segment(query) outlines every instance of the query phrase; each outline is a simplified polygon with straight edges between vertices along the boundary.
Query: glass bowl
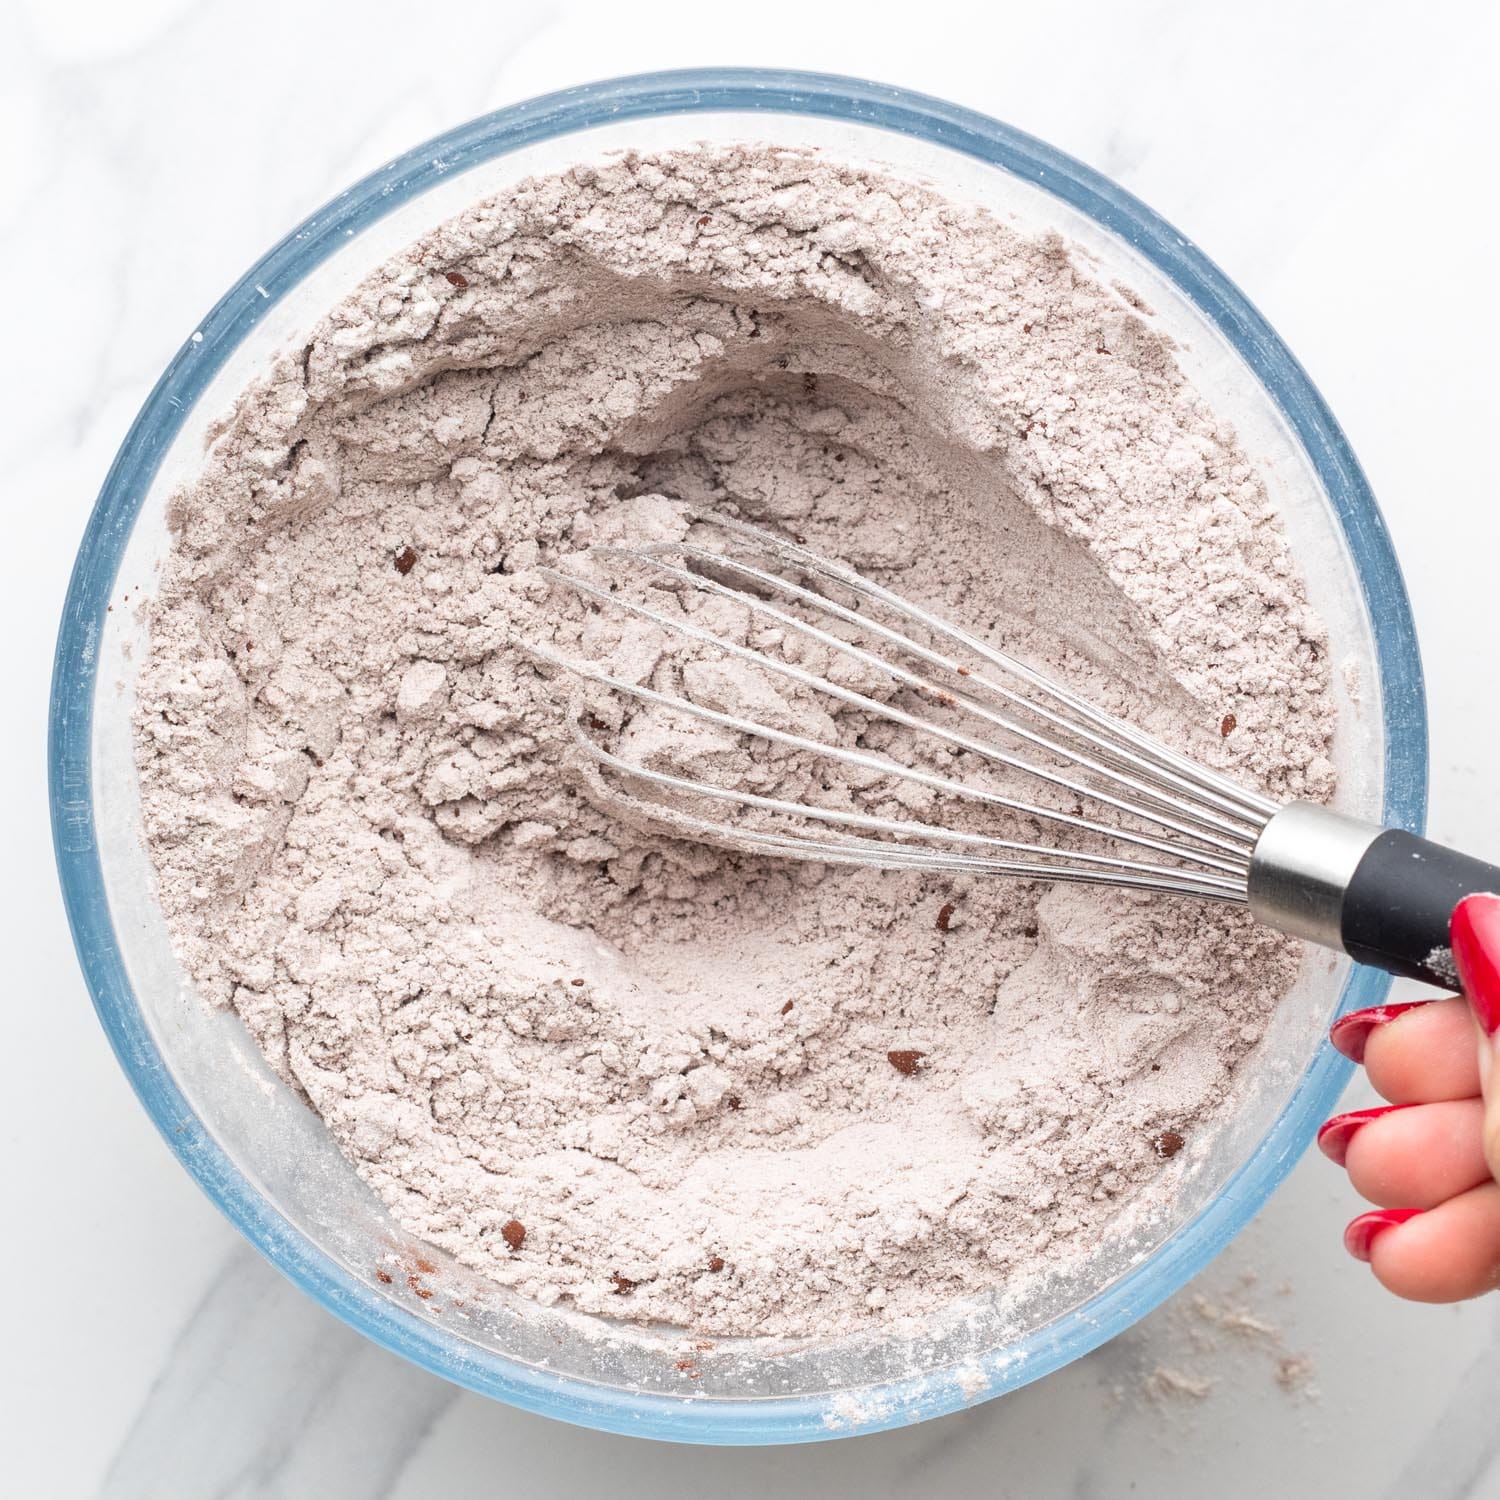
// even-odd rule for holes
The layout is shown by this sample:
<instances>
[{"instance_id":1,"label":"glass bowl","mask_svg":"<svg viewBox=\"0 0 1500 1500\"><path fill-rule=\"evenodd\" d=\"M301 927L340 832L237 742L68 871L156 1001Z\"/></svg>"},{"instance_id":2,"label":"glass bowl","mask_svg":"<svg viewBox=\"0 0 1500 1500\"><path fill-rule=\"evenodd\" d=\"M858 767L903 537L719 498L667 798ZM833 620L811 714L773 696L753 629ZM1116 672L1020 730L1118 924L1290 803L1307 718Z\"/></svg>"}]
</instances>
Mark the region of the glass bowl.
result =
<instances>
[{"instance_id":1,"label":"glass bowl","mask_svg":"<svg viewBox=\"0 0 1500 1500\"><path fill-rule=\"evenodd\" d=\"M145 638L136 607L151 592L167 544L165 498L199 466L207 427L269 360L377 264L436 222L523 177L615 149L737 139L799 143L925 178L1031 227L1056 227L1144 297L1181 346L1182 363L1261 466L1333 646L1341 714L1335 754L1346 809L1417 830L1425 811L1426 729L1420 666L1406 595L1383 522L1345 438L1306 375L1260 314L1194 246L1134 198L1088 168L1014 129L940 101L852 79L756 70L704 70L623 78L533 100L465 125L381 168L297 228L236 283L184 344L145 403L108 475L79 550L57 644L48 758L56 857L78 953L101 1021L134 1088L176 1155L241 1231L311 1297L384 1346L468 1388L532 1410L610 1431L716 1443L783 1443L879 1429L932 1417L1036 1379L1120 1332L1189 1280L1243 1227L1289 1170L1340 1093L1349 1069L1321 1040L1336 1011L1380 1002L1388 978L1314 952L1260 1047L1240 1070L1235 1104L1164 1210L1128 1221L1073 1274L1028 1291L970 1299L920 1326L887 1326L827 1344L724 1341L684 1362L681 1330L629 1326L514 1299L400 1230L340 1156L320 1122L274 1077L235 1017L203 1004L172 957L143 846L130 732L134 666Z\"/></svg>"}]
</instances>

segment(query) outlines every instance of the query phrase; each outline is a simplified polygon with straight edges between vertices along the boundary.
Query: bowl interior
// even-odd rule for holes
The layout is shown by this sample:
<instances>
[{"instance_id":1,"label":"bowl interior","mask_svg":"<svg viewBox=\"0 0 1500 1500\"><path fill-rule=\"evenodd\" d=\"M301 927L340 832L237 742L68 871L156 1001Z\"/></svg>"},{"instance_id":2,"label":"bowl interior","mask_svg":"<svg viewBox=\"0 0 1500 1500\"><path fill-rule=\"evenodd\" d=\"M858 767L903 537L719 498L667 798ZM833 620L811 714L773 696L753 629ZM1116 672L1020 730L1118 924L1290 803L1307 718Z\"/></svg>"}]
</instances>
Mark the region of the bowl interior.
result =
<instances>
[{"instance_id":1,"label":"bowl interior","mask_svg":"<svg viewBox=\"0 0 1500 1500\"><path fill-rule=\"evenodd\" d=\"M1298 982L1279 1009L1265 1041L1241 1069L1235 1104L1196 1161L1185 1163L1166 1209L1125 1215L1108 1244L1068 1276L967 1301L921 1327L894 1326L831 1343L798 1346L746 1340L694 1351L697 1375L685 1391L681 1331L620 1324L514 1299L403 1232L345 1162L320 1122L272 1073L235 1016L204 1004L173 957L143 844L130 723L145 634L138 606L151 596L167 549L166 500L200 465L206 433L248 382L381 261L446 216L523 178L614 151L732 140L787 142L937 182L948 195L978 201L1029 229L1058 228L1094 260L1097 274L1132 286L1179 345L1182 365L1216 410L1230 420L1266 481L1334 650L1340 807L1376 819L1389 812L1388 721L1368 562L1357 561L1346 509L1329 490L1327 454L1312 454L1242 350L1142 245L1009 166L895 128L804 113L794 101L765 108L671 110L507 142L501 131L489 156L455 169L441 162L398 193L359 188L372 202L362 225L320 235L314 219L300 279L256 286L253 272L217 312L243 302L231 333L187 345L179 361L202 360L195 399L147 406L154 445L131 486L113 474L100 508L113 505L114 527L92 528L79 565L113 609L96 611L88 650L60 648L59 673L70 672L92 716L86 763L61 770L80 779L73 805L91 810L99 889L69 894L96 1000L139 1090L187 1163L257 1242L324 1301L384 1342L471 1386L596 1425L669 1435L744 1441L868 1428L948 1409L1042 1374L1143 1314L1205 1262L1254 1209L1308 1140L1309 1063L1340 1000L1375 1003L1385 981L1311 949ZM84 930L91 923L113 941L109 971L91 961ZM397 1268L421 1257L437 1268L421 1278L431 1297L419 1300ZM1327 1097L1342 1076L1321 1063L1314 1092Z\"/></svg>"}]
</instances>

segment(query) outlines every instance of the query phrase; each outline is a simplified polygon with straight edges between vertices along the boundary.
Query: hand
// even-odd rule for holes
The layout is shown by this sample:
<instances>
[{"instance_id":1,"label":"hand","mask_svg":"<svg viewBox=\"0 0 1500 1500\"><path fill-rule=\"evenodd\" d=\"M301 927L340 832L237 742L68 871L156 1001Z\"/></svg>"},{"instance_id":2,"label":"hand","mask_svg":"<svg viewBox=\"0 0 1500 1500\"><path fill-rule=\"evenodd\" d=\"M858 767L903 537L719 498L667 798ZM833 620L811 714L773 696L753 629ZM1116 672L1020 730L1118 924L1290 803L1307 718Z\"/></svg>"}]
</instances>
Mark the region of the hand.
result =
<instances>
[{"instance_id":1,"label":"hand","mask_svg":"<svg viewBox=\"0 0 1500 1500\"><path fill-rule=\"evenodd\" d=\"M1354 1219L1345 1230L1345 1247L1357 1258L1369 1262L1377 1279L1394 1294L1419 1302L1452 1302L1500 1288L1500 1060L1500 895L1468 897L1453 913L1452 940L1455 961L1467 998L1377 1006L1339 1019L1329 1034L1335 1047L1365 1067L1372 1085L1391 1103L1334 1117L1319 1130L1319 1147L1346 1169L1357 1192L1379 1207Z\"/></svg>"}]
</instances>

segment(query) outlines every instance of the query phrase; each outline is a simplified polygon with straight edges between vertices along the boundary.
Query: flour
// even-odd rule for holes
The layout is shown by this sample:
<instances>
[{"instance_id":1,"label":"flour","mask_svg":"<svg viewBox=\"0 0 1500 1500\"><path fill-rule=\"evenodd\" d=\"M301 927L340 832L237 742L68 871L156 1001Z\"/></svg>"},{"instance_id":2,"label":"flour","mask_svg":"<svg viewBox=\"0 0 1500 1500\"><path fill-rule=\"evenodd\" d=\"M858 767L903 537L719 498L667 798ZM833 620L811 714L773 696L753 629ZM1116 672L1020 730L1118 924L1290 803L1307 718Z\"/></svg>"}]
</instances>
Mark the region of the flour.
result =
<instances>
[{"instance_id":1,"label":"flour","mask_svg":"<svg viewBox=\"0 0 1500 1500\"><path fill-rule=\"evenodd\" d=\"M664 672L660 639L628 622L565 615L539 571L604 540L681 539L695 510L722 510L795 533L1277 796L1325 797L1332 785L1327 650L1262 487L1227 428L1186 385L1140 299L1097 280L1058 238L1028 239L930 189L796 151L709 147L651 158L626 156L529 183L446 224L374 275L238 402L170 516L175 532L139 684L138 748L147 836L176 950L207 998L236 1009L276 1069L324 1118L343 1152L407 1228L526 1297L721 1334L835 1335L1081 1262L1123 1207L1162 1199L1207 1138L1234 1073L1297 971L1296 948L1233 912L1122 894L779 863L734 856L615 820L577 777L563 686L520 647L538 639L586 649L638 683ZM796 767L763 759L733 766L783 786ZM702 664L695 692L744 692ZM732 752L705 732L700 765ZM707 601L725 631L750 626Z\"/></svg>"},{"instance_id":2,"label":"flour","mask_svg":"<svg viewBox=\"0 0 1500 1500\"><path fill-rule=\"evenodd\" d=\"M1111 1362L1124 1377L1109 1388L1115 1400L1132 1403L1138 1410L1161 1409L1180 1415L1196 1406L1239 1405L1272 1382L1287 1397L1308 1401L1319 1400L1314 1360L1288 1342L1295 1310L1284 1302L1293 1289L1285 1283L1276 1292L1278 1307L1260 1290L1254 1270L1234 1271L1231 1254L1194 1283L1195 1288L1169 1301L1094 1358Z\"/></svg>"}]
</instances>

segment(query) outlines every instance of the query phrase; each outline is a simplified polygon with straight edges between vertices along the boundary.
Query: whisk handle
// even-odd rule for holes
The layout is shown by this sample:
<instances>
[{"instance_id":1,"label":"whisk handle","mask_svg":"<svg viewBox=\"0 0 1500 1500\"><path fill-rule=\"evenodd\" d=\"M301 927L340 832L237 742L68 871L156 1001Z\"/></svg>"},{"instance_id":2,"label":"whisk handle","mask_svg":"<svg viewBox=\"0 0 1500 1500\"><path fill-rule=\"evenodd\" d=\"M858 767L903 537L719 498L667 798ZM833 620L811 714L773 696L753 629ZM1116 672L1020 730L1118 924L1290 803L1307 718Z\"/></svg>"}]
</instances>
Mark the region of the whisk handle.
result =
<instances>
[{"instance_id":1,"label":"whisk handle","mask_svg":"<svg viewBox=\"0 0 1500 1500\"><path fill-rule=\"evenodd\" d=\"M1500 868L1402 830L1380 828L1307 803L1284 807L1269 821L1254 851L1249 879L1251 911L1258 919L1292 934L1347 952L1356 961L1457 991L1458 983L1450 946L1449 925L1454 908L1466 895L1500 891Z\"/></svg>"},{"instance_id":2,"label":"whisk handle","mask_svg":"<svg viewBox=\"0 0 1500 1500\"><path fill-rule=\"evenodd\" d=\"M1382 830L1371 843L1345 893L1342 921L1343 946L1353 959L1394 973L1433 982L1455 991L1460 987L1451 951L1449 931L1453 910L1464 897L1481 892L1500 892L1500 868L1402 830Z\"/></svg>"}]
</instances>

